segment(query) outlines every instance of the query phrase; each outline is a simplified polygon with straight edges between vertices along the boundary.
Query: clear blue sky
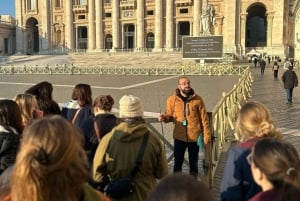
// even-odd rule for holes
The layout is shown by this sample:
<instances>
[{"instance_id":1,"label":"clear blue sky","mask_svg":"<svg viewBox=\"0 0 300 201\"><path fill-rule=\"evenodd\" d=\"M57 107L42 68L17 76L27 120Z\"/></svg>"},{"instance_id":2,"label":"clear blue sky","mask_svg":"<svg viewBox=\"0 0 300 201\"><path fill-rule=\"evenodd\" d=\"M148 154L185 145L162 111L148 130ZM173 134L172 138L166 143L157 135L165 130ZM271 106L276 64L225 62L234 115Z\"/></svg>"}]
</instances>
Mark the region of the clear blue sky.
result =
<instances>
[{"instance_id":1,"label":"clear blue sky","mask_svg":"<svg viewBox=\"0 0 300 201\"><path fill-rule=\"evenodd\" d=\"M15 17L15 10L14 5L15 0L0 0L0 14L3 15L7 15L7 14L12 16Z\"/></svg>"}]
</instances>

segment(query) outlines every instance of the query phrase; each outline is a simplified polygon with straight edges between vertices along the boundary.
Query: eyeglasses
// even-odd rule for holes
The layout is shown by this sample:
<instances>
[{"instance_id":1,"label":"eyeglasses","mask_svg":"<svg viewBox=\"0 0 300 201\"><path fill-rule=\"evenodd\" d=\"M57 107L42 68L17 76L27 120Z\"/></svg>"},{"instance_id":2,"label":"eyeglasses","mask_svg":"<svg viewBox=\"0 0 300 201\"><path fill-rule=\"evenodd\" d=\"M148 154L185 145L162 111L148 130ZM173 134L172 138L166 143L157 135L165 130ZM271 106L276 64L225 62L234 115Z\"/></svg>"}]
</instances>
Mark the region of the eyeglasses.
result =
<instances>
[{"instance_id":1,"label":"eyeglasses","mask_svg":"<svg viewBox=\"0 0 300 201\"><path fill-rule=\"evenodd\" d=\"M185 82L187 83L181 83L178 85L189 86L190 86L190 82Z\"/></svg>"},{"instance_id":2,"label":"eyeglasses","mask_svg":"<svg viewBox=\"0 0 300 201\"><path fill-rule=\"evenodd\" d=\"M253 160L252 153L250 153L246 158L249 165L251 165L251 164Z\"/></svg>"}]
</instances>

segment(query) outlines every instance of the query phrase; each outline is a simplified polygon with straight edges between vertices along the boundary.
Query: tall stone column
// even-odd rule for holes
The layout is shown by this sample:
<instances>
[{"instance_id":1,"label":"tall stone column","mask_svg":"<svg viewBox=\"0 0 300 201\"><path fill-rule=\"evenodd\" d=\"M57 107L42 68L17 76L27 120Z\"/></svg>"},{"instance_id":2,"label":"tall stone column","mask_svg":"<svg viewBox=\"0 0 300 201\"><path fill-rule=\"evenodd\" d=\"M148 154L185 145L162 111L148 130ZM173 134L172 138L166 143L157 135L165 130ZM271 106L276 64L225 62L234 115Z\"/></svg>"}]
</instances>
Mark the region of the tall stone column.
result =
<instances>
[{"instance_id":1,"label":"tall stone column","mask_svg":"<svg viewBox=\"0 0 300 201\"><path fill-rule=\"evenodd\" d=\"M66 0L66 12L65 16L66 18L65 35L66 47L70 49L73 49L74 47L74 36L73 19L73 13L72 6L73 8L72 0Z\"/></svg>"},{"instance_id":2,"label":"tall stone column","mask_svg":"<svg viewBox=\"0 0 300 201\"><path fill-rule=\"evenodd\" d=\"M137 0L137 40L137 44L136 48L144 48L145 46L145 32L144 13L145 1L143 0Z\"/></svg>"},{"instance_id":3,"label":"tall stone column","mask_svg":"<svg viewBox=\"0 0 300 201\"><path fill-rule=\"evenodd\" d=\"M241 23L240 36L240 45L242 50L242 54L245 55L246 52L245 51L246 43L245 45L246 39L246 25L247 13L241 13L240 16Z\"/></svg>"},{"instance_id":4,"label":"tall stone column","mask_svg":"<svg viewBox=\"0 0 300 201\"><path fill-rule=\"evenodd\" d=\"M102 19L103 13L103 0L97 0L95 1L96 13L96 49L103 49L104 41L103 42L104 36L103 31L103 23Z\"/></svg>"},{"instance_id":5,"label":"tall stone column","mask_svg":"<svg viewBox=\"0 0 300 201\"><path fill-rule=\"evenodd\" d=\"M163 48L162 47L162 1L160 0L155 0L155 35L155 41L154 39L155 46L154 44L155 49Z\"/></svg>"},{"instance_id":6,"label":"tall stone column","mask_svg":"<svg viewBox=\"0 0 300 201\"><path fill-rule=\"evenodd\" d=\"M200 0L194 0L194 9L193 26L193 32L189 34L193 36L199 36L200 34L200 17L201 13L200 15L201 7Z\"/></svg>"},{"instance_id":7,"label":"tall stone column","mask_svg":"<svg viewBox=\"0 0 300 201\"><path fill-rule=\"evenodd\" d=\"M39 35L41 43L40 46L40 51L42 50L46 50L49 48L49 44L50 40L49 40L51 36L51 20L48 19L51 19L50 10L50 6L49 1L42 1L42 6L43 12L41 12L42 14L42 21L40 25L41 25L39 30L41 31L40 36Z\"/></svg>"},{"instance_id":8,"label":"tall stone column","mask_svg":"<svg viewBox=\"0 0 300 201\"><path fill-rule=\"evenodd\" d=\"M95 49L95 18L95 4L94 0L88 0L88 21L89 19L88 28L88 49L91 50ZM100 0L95 0L98 1Z\"/></svg>"},{"instance_id":9,"label":"tall stone column","mask_svg":"<svg viewBox=\"0 0 300 201\"><path fill-rule=\"evenodd\" d=\"M119 5L120 1L118 0L112 0L112 31L113 45L113 49L118 48L120 48L120 33L119 18L120 14L119 9Z\"/></svg>"},{"instance_id":10,"label":"tall stone column","mask_svg":"<svg viewBox=\"0 0 300 201\"><path fill-rule=\"evenodd\" d=\"M266 13L267 15L267 47L271 48L272 46L272 30L273 24L274 12L270 12Z\"/></svg>"},{"instance_id":11,"label":"tall stone column","mask_svg":"<svg viewBox=\"0 0 300 201\"><path fill-rule=\"evenodd\" d=\"M25 53L24 45L26 41L24 41L23 21L22 16L23 15L22 8L26 5L23 5L23 1L21 0L16 0L15 3L15 8L16 26L16 52L19 53Z\"/></svg>"},{"instance_id":12,"label":"tall stone column","mask_svg":"<svg viewBox=\"0 0 300 201\"><path fill-rule=\"evenodd\" d=\"M166 5L166 32L165 30L166 36L166 48L169 49L174 48L174 4L173 0L167 0Z\"/></svg>"}]
</instances>

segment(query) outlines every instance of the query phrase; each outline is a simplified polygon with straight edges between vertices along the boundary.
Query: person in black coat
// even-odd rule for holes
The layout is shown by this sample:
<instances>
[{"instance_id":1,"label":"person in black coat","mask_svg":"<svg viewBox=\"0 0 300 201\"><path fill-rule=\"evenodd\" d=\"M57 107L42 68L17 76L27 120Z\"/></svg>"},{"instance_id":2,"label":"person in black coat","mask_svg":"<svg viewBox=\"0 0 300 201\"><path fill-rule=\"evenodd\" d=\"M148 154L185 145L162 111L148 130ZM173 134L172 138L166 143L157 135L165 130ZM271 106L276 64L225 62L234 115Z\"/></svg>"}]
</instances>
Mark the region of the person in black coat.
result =
<instances>
[{"instance_id":1,"label":"person in black coat","mask_svg":"<svg viewBox=\"0 0 300 201\"><path fill-rule=\"evenodd\" d=\"M21 113L19 107L15 101L7 99L2 99L4 100L0 100L0 174L7 168L15 163L16 157L19 147L21 136L23 129Z\"/></svg>"},{"instance_id":2,"label":"person in black coat","mask_svg":"<svg viewBox=\"0 0 300 201\"><path fill-rule=\"evenodd\" d=\"M94 116L90 117L86 120L84 122L82 128L86 141L85 145L85 149L88 153L88 158L91 163L92 163L99 141L117 125L117 117L113 114L111 113L112 107L114 103L114 99L109 95L100 95L94 100L93 107Z\"/></svg>"},{"instance_id":3,"label":"person in black coat","mask_svg":"<svg viewBox=\"0 0 300 201\"><path fill-rule=\"evenodd\" d=\"M296 87L298 87L298 79L296 74L293 70L293 67L289 65L288 70L285 71L282 77L282 82L283 80L285 91L286 89L287 99L287 104L292 104L293 102L292 97L293 99L293 89Z\"/></svg>"}]
</instances>

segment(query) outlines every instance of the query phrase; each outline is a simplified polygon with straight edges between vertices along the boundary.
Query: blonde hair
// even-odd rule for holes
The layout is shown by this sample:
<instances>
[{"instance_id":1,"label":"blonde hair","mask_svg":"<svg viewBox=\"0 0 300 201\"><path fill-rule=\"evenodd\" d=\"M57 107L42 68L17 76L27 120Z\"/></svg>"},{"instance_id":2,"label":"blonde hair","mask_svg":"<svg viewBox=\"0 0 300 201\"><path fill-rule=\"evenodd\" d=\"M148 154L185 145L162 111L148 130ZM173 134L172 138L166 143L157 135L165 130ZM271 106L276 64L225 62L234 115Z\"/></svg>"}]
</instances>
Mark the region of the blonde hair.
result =
<instances>
[{"instance_id":1,"label":"blonde hair","mask_svg":"<svg viewBox=\"0 0 300 201\"><path fill-rule=\"evenodd\" d=\"M14 99L15 101L18 105L21 111L22 120L23 126L26 126L31 123L32 120L34 119L33 114L33 110L35 109L39 109L39 107L37 101L37 100L34 95L28 94L18 94Z\"/></svg>"},{"instance_id":2,"label":"blonde hair","mask_svg":"<svg viewBox=\"0 0 300 201\"><path fill-rule=\"evenodd\" d=\"M281 132L278 131L272 119L269 111L266 107L266 106L259 102L254 101L250 101L245 104L242 107L239 113L238 118L236 124L236 133L238 134L240 141L245 141L249 139L254 138L272 137L281 138L282 136Z\"/></svg>"},{"instance_id":3,"label":"blonde hair","mask_svg":"<svg viewBox=\"0 0 300 201\"><path fill-rule=\"evenodd\" d=\"M80 133L79 129L74 126L62 117L57 115L36 120L24 130L23 138L20 149L13 172L12 179L12 200L17 201L76 201L81 199L83 184L87 179L88 175L88 164L86 154L82 146L83 142L83 137Z\"/></svg>"}]
</instances>

